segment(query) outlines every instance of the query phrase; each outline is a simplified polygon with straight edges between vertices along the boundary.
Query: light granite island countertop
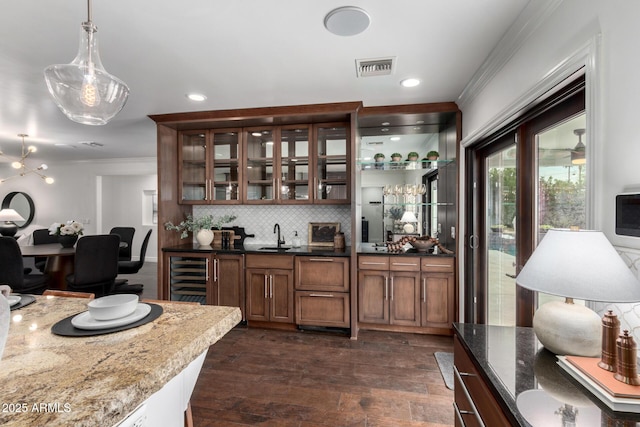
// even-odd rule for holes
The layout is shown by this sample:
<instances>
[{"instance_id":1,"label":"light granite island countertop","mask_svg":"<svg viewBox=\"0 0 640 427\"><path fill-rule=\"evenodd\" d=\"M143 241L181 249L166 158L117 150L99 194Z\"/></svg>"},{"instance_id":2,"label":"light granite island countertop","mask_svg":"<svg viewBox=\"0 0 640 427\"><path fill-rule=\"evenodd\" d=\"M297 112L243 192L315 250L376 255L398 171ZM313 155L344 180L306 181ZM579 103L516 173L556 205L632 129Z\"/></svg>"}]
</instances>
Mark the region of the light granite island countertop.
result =
<instances>
[{"instance_id":1,"label":"light granite island countertop","mask_svg":"<svg viewBox=\"0 0 640 427\"><path fill-rule=\"evenodd\" d=\"M241 319L240 308L159 302L163 309L162 315L152 322L127 330L109 334L86 337L66 337L53 334L50 327L67 317L86 310L87 299L37 296L33 304L11 312L12 320L5 350L0 363L0 426L116 426L144 402L152 401L158 407L158 400L155 396L166 395L167 383L183 397L188 393L187 402L195 382L189 385L175 381L188 371L196 377L208 348L234 327Z\"/></svg>"}]
</instances>

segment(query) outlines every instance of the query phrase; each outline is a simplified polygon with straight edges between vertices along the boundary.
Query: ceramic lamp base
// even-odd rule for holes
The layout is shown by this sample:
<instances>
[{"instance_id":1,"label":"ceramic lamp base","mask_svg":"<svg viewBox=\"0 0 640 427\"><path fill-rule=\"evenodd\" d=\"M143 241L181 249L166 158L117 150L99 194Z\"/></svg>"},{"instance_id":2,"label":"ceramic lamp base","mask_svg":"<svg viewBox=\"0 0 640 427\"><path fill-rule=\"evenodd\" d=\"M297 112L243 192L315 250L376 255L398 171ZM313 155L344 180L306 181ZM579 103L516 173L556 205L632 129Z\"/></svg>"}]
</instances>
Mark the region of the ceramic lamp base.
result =
<instances>
[{"instance_id":1,"label":"ceramic lamp base","mask_svg":"<svg viewBox=\"0 0 640 427\"><path fill-rule=\"evenodd\" d=\"M555 354L594 357L600 356L602 335L601 330L601 319L595 312L584 306L567 302L554 301L543 304L534 314L533 327L537 337L544 347Z\"/></svg>"},{"instance_id":2,"label":"ceramic lamp base","mask_svg":"<svg viewBox=\"0 0 640 427\"><path fill-rule=\"evenodd\" d=\"M18 229L17 225L12 222L6 221L0 221L0 235L7 237L11 237L16 235Z\"/></svg>"}]
</instances>

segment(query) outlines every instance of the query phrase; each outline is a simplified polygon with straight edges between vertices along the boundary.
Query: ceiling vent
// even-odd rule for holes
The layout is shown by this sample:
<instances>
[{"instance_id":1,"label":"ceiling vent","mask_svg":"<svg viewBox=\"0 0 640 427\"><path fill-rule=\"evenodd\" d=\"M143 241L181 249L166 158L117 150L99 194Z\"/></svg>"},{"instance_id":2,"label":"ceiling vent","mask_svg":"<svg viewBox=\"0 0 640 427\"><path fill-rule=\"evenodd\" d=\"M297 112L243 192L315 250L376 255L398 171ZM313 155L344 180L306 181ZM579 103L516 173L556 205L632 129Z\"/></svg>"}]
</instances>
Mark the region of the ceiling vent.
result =
<instances>
[{"instance_id":1,"label":"ceiling vent","mask_svg":"<svg viewBox=\"0 0 640 427\"><path fill-rule=\"evenodd\" d=\"M362 59L356 60L357 76L360 77L367 77L372 76L389 75L394 72L395 64L395 57L387 57L389 58L367 59Z\"/></svg>"}]
</instances>

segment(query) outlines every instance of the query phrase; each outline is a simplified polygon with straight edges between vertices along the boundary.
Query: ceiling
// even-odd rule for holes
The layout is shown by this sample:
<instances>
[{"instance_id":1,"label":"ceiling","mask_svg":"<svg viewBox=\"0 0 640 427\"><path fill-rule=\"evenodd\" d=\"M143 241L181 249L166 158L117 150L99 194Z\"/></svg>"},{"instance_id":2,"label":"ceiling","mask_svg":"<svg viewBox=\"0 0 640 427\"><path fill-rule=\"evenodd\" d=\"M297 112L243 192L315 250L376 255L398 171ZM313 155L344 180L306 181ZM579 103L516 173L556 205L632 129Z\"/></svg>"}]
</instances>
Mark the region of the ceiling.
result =
<instances>
[{"instance_id":1,"label":"ceiling","mask_svg":"<svg viewBox=\"0 0 640 427\"><path fill-rule=\"evenodd\" d=\"M0 149L8 155L20 155L20 133L30 134L25 142L38 146L38 159L47 161L82 160L156 156L155 124L147 115L179 112L354 101L371 106L456 101L466 85L529 0L354 0L347 3L336 0L313 1L285 0L187 0L182 2L163 0L93 0L93 22L98 28L99 51L106 70L128 83L131 93L125 108L106 126L86 126L69 121L50 99L43 77L43 69L50 64L71 62L77 52L81 22L87 19L87 3L83 0L22 0L3 3L0 19ZM369 27L359 35L336 36L323 28L324 17L335 8L346 5L363 7L372 19ZM395 56L395 69L392 75L358 78L355 60ZM407 77L419 78L423 84L413 88L403 88L398 82ZM198 91L208 97L204 102L196 103L187 99L185 94ZM103 146L91 147L89 141Z\"/></svg>"}]
</instances>

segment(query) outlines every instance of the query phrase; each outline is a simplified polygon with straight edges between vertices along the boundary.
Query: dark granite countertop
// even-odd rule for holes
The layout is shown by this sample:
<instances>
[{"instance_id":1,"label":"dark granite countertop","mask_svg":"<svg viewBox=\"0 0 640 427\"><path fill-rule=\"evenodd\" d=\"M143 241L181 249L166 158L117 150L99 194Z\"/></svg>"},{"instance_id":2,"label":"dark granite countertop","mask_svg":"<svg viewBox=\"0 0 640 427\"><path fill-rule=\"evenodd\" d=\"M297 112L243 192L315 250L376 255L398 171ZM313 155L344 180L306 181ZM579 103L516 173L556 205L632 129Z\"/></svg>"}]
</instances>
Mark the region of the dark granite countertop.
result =
<instances>
[{"instance_id":1,"label":"dark granite countertop","mask_svg":"<svg viewBox=\"0 0 640 427\"><path fill-rule=\"evenodd\" d=\"M337 249L330 247L302 246L298 248L293 248L287 245L283 246L290 249L285 251L261 250L262 247L271 247L275 245L267 244L246 244L241 247L224 248L214 247L205 247L192 242L184 243L184 244L162 248L162 252L185 252L208 253L214 252L224 254L274 254L297 255L325 256L340 257L350 257L351 248L348 246L343 249Z\"/></svg>"},{"instance_id":2,"label":"dark granite countertop","mask_svg":"<svg viewBox=\"0 0 640 427\"><path fill-rule=\"evenodd\" d=\"M419 252L415 249L412 248L410 249L399 251L389 251L386 246L376 246L373 244L362 243L357 246L357 253L364 255L380 255L407 256L428 256L451 257L455 257L455 254L445 254L439 251L437 247L433 248L433 252Z\"/></svg>"},{"instance_id":3,"label":"dark granite countertop","mask_svg":"<svg viewBox=\"0 0 640 427\"><path fill-rule=\"evenodd\" d=\"M454 323L454 329L461 342L469 351L483 378L493 392L515 426L526 426L541 427L571 425L576 427L608 425L635 426L640 420L640 414L617 412L613 411L556 364L556 356L540 345L532 328L495 326L475 324ZM563 415L568 416L567 409L577 409L575 424L563 424Z\"/></svg>"}]
</instances>

